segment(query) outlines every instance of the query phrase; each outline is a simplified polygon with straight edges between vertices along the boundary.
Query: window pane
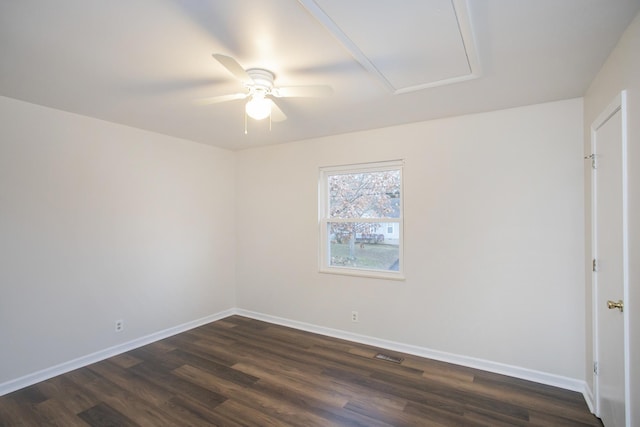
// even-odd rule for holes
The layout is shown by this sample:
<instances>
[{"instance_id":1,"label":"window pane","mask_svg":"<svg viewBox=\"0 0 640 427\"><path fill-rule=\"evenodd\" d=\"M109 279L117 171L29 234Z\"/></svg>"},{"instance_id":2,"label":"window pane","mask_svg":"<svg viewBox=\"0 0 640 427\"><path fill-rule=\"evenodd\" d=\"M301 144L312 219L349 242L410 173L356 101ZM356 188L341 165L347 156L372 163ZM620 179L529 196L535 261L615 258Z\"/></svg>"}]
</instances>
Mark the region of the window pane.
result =
<instances>
[{"instance_id":1,"label":"window pane","mask_svg":"<svg viewBox=\"0 0 640 427\"><path fill-rule=\"evenodd\" d=\"M329 266L344 267L389 271L397 271L399 267L399 227L393 223L371 223L342 222L328 224L328 230Z\"/></svg>"},{"instance_id":2,"label":"window pane","mask_svg":"<svg viewBox=\"0 0 640 427\"><path fill-rule=\"evenodd\" d=\"M337 174L328 176L329 198L329 218L400 218L400 171L396 170L382 171L357 173Z\"/></svg>"}]
</instances>

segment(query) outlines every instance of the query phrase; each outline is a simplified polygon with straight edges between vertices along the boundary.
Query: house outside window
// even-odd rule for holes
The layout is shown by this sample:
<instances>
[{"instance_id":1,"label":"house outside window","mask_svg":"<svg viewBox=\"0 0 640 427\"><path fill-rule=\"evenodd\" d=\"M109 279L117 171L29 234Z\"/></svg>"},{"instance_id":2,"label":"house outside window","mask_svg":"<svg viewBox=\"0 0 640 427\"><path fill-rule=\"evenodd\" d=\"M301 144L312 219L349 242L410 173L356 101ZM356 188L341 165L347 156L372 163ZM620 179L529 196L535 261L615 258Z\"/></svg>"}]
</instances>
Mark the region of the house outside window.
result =
<instances>
[{"instance_id":1,"label":"house outside window","mask_svg":"<svg viewBox=\"0 0 640 427\"><path fill-rule=\"evenodd\" d=\"M402 258L403 250L402 231L403 227L402 206L402 161L383 162L341 166L326 167L320 168L319 200L320 248L320 272L354 275L380 278L403 279L403 265Z\"/></svg>"}]
</instances>

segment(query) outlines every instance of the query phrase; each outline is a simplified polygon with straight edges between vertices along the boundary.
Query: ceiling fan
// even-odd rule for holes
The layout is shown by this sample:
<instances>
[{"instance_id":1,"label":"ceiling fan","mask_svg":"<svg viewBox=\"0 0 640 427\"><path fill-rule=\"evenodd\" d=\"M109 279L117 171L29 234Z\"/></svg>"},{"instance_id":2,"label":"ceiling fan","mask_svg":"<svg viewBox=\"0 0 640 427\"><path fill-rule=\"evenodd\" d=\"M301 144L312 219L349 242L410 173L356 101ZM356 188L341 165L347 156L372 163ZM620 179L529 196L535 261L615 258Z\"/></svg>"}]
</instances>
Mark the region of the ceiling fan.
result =
<instances>
[{"instance_id":1,"label":"ceiling fan","mask_svg":"<svg viewBox=\"0 0 640 427\"><path fill-rule=\"evenodd\" d=\"M224 95L201 99L199 103L203 105L212 104L242 99L249 99L245 106L246 115L256 120L260 120L269 117L274 121L282 121L287 118L272 98L303 97L320 97L332 95L333 89L329 86L323 85L274 87L275 74L268 70L260 68L250 68L245 70L234 58L221 54L214 53L212 56L233 75L240 80L245 88L244 92Z\"/></svg>"}]
</instances>

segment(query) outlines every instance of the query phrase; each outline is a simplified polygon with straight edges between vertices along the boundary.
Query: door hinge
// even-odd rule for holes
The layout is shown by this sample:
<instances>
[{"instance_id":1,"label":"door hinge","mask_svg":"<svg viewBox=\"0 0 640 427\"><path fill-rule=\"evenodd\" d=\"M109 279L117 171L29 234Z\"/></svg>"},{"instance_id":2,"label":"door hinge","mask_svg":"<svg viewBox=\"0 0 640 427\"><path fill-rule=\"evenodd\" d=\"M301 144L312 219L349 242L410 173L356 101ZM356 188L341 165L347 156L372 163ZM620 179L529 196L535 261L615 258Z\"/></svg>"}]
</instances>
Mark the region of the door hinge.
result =
<instances>
[{"instance_id":1,"label":"door hinge","mask_svg":"<svg viewBox=\"0 0 640 427\"><path fill-rule=\"evenodd\" d=\"M591 160L591 163L592 169L596 169L596 156L595 154L591 154L584 157L585 160Z\"/></svg>"},{"instance_id":2,"label":"door hinge","mask_svg":"<svg viewBox=\"0 0 640 427\"><path fill-rule=\"evenodd\" d=\"M597 272L597 262L595 258L592 261L592 272Z\"/></svg>"},{"instance_id":3,"label":"door hinge","mask_svg":"<svg viewBox=\"0 0 640 427\"><path fill-rule=\"evenodd\" d=\"M595 375L598 375L599 372L598 367L598 362L594 362L593 365L593 371Z\"/></svg>"}]
</instances>

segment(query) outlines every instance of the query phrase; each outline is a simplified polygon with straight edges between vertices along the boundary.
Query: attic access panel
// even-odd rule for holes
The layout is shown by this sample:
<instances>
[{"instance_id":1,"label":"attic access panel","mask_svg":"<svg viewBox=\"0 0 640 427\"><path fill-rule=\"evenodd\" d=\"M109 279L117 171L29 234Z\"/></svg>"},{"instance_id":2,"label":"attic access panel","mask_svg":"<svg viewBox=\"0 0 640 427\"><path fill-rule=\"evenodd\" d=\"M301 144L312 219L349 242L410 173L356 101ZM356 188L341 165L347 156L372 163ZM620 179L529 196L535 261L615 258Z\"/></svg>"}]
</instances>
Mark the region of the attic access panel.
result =
<instances>
[{"instance_id":1,"label":"attic access panel","mask_svg":"<svg viewBox=\"0 0 640 427\"><path fill-rule=\"evenodd\" d=\"M401 2L390 0L298 0L301 4L333 34L362 66L376 77L394 94L404 93L471 79L479 77L479 66L465 0L436 0Z\"/></svg>"}]
</instances>

